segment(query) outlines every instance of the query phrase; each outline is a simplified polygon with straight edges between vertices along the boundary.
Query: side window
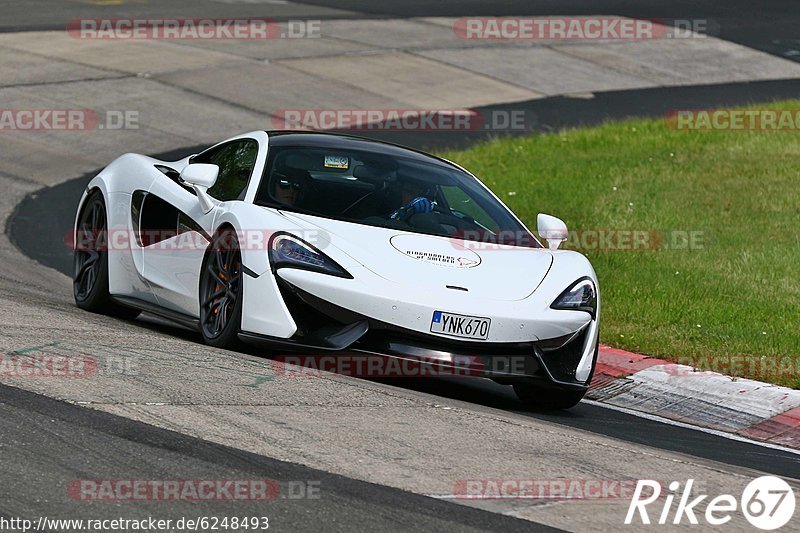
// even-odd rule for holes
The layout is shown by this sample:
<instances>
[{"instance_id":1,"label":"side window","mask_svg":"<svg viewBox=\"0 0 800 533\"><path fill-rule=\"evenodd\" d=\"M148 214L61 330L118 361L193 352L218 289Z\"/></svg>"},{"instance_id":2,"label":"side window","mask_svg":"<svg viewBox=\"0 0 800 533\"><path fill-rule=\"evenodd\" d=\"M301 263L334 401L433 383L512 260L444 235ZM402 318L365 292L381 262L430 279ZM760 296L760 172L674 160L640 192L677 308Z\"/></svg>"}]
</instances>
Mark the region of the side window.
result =
<instances>
[{"instance_id":1,"label":"side window","mask_svg":"<svg viewBox=\"0 0 800 533\"><path fill-rule=\"evenodd\" d=\"M216 164L220 169L216 183L208 190L208 194L217 199L223 201L243 199L248 180L253 170L258 152L258 143L254 140L244 139L231 142L195 157L191 162L198 163Z\"/></svg>"}]
</instances>

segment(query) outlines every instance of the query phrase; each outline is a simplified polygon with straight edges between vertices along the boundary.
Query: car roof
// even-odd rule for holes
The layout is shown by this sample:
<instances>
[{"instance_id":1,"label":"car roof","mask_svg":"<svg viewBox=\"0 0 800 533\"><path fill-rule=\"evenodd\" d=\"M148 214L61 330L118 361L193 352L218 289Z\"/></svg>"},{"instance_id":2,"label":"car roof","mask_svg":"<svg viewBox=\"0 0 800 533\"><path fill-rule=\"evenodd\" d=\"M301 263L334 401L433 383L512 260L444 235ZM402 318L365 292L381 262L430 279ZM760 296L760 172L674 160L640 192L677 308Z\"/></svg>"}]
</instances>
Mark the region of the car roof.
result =
<instances>
[{"instance_id":1,"label":"car roof","mask_svg":"<svg viewBox=\"0 0 800 533\"><path fill-rule=\"evenodd\" d=\"M382 153L387 155L401 157L412 160L440 165L452 169L463 171L460 167L448 161L422 151L391 143L354 135L322 132L303 132L278 130L276 131L267 131L270 146L292 146L315 147L333 149L348 149Z\"/></svg>"}]
</instances>

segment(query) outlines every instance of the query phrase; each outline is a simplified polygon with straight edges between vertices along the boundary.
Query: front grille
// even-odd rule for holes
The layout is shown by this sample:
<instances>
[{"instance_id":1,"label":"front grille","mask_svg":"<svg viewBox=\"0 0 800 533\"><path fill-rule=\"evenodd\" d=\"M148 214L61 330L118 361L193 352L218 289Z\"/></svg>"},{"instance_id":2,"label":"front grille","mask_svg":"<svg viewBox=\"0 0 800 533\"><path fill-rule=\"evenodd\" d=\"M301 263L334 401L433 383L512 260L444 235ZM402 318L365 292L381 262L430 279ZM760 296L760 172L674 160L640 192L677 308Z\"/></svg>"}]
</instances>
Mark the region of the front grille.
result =
<instances>
[{"instance_id":1,"label":"front grille","mask_svg":"<svg viewBox=\"0 0 800 533\"><path fill-rule=\"evenodd\" d=\"M545 351L561 339L552 339L539 342L498 343L463 341L455 339L442 339L369 318L321 299L279 279L279 287L285 302L299 329L294 339L301 343L304 337L316 338L316 333L362 321L367 320L370 328L361 338L349 347L351 349L412 358L437 359L437 355L460 357L478 357L483 360L488 377L521 376L551 381L535 354L541 354L541 361L553 379L565 383L581 384L574 377L583 353L588 327L567 344L555 350ZM503 371L504 366L515 369L510 372Z\"/></svg>"},{"instance_id":2,"label":"front grille","mask_svg":"<svg viewBox=\"0 0 800 533\"><path fill-rule=\"evenodd\" d=\"M582 356L587 334L590 328L586 327L583 331L572 340L560 348L550 351L542 352L542 359L544 364L555 379L565 382L577 382L575 376L578 365Z\"/></svg>"},{"instance_id":3,"label":"front grille","mask_svg":"<svg viewBox=\"0 0 800 533\"><path fill-rule=\"evenodd\" d=\"M318 307L310 304L304 300L301 293L294 287L277 277L279 290L286 305L298 328L296 336L300 338L304 337L327 326L338 325L345 325L347 322L343 320L338 320L320 311Z\"/></svg>"}]
</instances>

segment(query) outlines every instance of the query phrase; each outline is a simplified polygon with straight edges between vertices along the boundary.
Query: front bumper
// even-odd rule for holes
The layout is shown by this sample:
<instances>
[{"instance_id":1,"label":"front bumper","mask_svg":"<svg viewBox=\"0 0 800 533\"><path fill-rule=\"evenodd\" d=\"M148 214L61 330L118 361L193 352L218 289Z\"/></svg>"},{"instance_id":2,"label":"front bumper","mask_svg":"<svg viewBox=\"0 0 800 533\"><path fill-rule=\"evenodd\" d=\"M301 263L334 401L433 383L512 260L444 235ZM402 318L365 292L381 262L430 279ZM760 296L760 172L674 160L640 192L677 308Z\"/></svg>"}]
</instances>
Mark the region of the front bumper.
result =
<instances>
[{"instance_id":1,"label":"front bumper","mask_svg":"<svg viewBox=\"0 0 800 533\"><path fill-rule=\"evenodd\" d=\"M588 387L588 378L581 380L580 369L586 365L587 350L594 350L597 332L596 321L590 321L575 331L551 339L519 342L479 342L445 338L408 329L358 313L317 297L279 278L278 287L283 300L297 327L296 333L287 339L243 332L239 336L245 342L294 353L325 354L340 357L371 357L399 359L414 362L425 367L414 366L408 376L465 376L489 378L504 384L525 382L563 389L584 390ZM382 377L371 374L358 377ZM594 358L587 362L594 368ZM379 365L370 368L387 368Z\"/></svg>"}]
</instances>

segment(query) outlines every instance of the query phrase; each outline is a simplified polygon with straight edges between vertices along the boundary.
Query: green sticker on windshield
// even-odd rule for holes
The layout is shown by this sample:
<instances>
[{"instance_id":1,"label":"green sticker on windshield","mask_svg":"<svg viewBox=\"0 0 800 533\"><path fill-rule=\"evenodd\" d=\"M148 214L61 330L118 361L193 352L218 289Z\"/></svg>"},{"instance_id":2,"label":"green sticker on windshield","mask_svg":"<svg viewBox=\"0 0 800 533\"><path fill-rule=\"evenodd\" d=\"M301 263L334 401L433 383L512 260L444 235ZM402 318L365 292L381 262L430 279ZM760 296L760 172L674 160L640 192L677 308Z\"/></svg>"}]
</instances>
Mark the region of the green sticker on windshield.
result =
<instances>
[{"instance_id":1,"label":"green sticker on windshield","mask_svg":"<svg viewBox=\"0 0 800 533\"><path fill-rule=\"evenodd\" d=\"M349 168L349 158L345 156L330 155L326 155L324 159L324 165L326 168L330 168L345 169Z\"/></svg>"}]
</instances>

